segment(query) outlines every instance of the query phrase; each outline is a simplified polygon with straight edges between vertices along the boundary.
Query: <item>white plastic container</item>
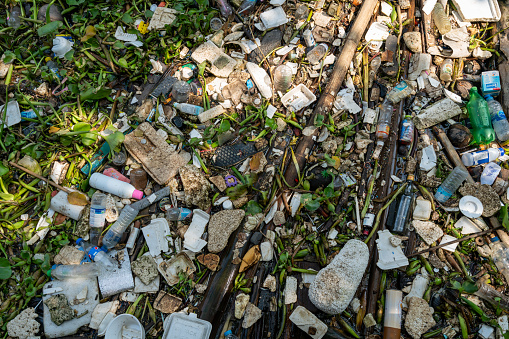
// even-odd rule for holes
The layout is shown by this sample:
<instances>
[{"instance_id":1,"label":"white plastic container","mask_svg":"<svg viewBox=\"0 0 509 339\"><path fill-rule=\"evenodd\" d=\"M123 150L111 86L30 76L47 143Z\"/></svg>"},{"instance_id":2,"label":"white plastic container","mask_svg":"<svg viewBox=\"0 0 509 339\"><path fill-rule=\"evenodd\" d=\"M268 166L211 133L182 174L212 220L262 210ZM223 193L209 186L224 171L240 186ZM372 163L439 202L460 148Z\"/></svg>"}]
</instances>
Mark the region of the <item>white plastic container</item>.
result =
<instances>
[{"instance_id":1,"label":"white plastic container","mask_svg":"<svg viewBox=\"0 0 509 339\"><path fill-rule=\"evenodd\" d=\"M149 249L150 254L154 257L160 256L161 252L165 253L169 251L168 236L171 236L171 232L167 220L164 218L157 218L152 220L150 224L142 228L141 228Z\"/></svg>"},{"instance_id":2,"label":"white plastic container","mask_svg":"<svg viewBox=\"0 0 509 339\"><path fill-rule=\"evenodd\" d=\"M284 106L294 111L298 111L303 108L308 106L316 100L316 96L303 84L300 84L294 88L282 97L281 100Z\"/></svg>"},{"instance_id":3,"label":"white plastic container","mask_svg":"<svg viewBox=\"0 0 509 339\"><path fill-rule=\"evenodd\" d=\"M220 105L218 105L206 111L199 114L198 118L202 124L203 123L209 120L217 117L222 114L226 111L224 107Z\"/></svg>"},{"instance_id":4,"label":"white plastic container","mask_svg":"<svg viewBox=\"0 0 509 339\"><path fill-rule=\"evenodd\" d=\"M193 218L191 224L186 232L184 236L184 247L196 253L200 251L208 243L201 238L205 230L205 228L210 218L210 215L204 211L199 209L193 209Z\"/></svg>"},{"instance_id":5,"label":"white plastic container","mask_svg":"<svg viewBox=\"0 0 509 339\"><path fill-rule=\"evenodd\" d=\"M94 173L91 177L89 183L92 187L100 190L106 192L113 194L122 198L126 198L128 199L133 198L138 200L143 198L143 192L135 189L133 185L107 176L100 173Z\"/></svg>"},{"instance_id":6,"label":"white plastic container","mask_svg":"<svg viewBox=\"0 0 509 339\"><path fill-rule=\"evenodd\" d=\"M490 149L475 152L467 153L463 154L461 159L464 165L468 167L486 163L492 162L496 160L501 156L505 154L504 148L488 148Z\"/></svg>"},{"instance_id":7,"label":"white plastic container","mask_svg":"<svg viewBox=\"0 0 509 339\"><path fill-rule=\"evenodd\" d=\"M271 80L269 76L265 70L254 63L248 62L246 65L246 67L258 89L263 96L268 99L272 97L272 84Z\"/></svg>"},{"instance_id":8,"label":"white plastic container","mask_svg":"<svg viewBox=\"0 0 509 339\"><path fill-rule=\"evenodd\" d=\"M109 324L106 330L105 339L145 339L145 331L143 327L137 318L132 315L128 314L121 314L113 319Z\"/></svg>"},{"instance_id":9,"label":"white plastic container","mask_svg":"<svg viewBox=\"0 0 509 339\"><path fill-rule=\"evenodd\" d=\"M498 176L501 170L501 166L495 163L491 162L486 165L481 175L480 181L481 180L481 185L492 185Z\"/></svg>"},{"instance_id":10,"label":"white plastic container","mask_svg":"<svg viewBox=\"0 0 509 339\"><path fill-rule=\"evenodd\" d=\"M181 313L173 313L164 320L164 331L162 339L208 339L212 330L212 324L209 322L204 320L198 319L196 314L192 313L188 315Z\"/></svg>"},{"instance_id":11,"label":"white plastic container","mask_svg":"<svg viewBox=\"0 0 509 339\"><path fill-rule=\"evenodd\" d=\"M68 195L65 191L61 191L55 195L51 200L50 208L55 211L77 221L81 219L85 206L72 205L68 201Z\"/></svg>"}]
</instances>

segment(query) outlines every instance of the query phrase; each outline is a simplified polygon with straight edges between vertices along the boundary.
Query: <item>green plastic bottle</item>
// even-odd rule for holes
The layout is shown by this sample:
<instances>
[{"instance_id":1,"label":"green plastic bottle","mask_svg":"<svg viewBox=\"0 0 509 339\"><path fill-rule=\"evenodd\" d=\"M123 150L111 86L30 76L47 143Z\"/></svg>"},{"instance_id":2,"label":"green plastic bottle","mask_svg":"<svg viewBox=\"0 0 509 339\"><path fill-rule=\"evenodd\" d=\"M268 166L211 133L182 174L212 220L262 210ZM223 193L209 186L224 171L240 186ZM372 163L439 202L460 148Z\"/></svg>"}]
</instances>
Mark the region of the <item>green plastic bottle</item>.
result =
<instances>
[{"instance_id":1,"label":"green plastic bottle","mask_svg":"<svg viewBox=\"0 0 509 339\"><path fill-rule=\"evenodd\" d=\"M470 90L470 98L467 107L470 121L473 128L472 133L477 144L482 145L487 145L495 140L495 132L492 126L491 119L487 102L480 95L476 87L472 87Z\"/></svg>"}]
</instances>

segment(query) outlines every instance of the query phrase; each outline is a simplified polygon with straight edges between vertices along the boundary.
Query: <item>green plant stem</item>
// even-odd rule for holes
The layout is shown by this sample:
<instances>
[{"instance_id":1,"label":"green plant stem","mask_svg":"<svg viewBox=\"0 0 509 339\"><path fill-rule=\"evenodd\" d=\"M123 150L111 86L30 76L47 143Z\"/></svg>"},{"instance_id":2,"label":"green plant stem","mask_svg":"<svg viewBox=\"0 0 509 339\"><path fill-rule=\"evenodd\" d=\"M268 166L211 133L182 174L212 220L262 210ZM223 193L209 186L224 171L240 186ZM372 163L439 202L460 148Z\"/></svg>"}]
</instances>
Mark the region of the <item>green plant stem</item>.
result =
<instances>
[{"instance_id":1,"label":"green plant stem","mask_svg":"<svg viewBox=\"0 0 509 339\"><path fill-rule=\"evenodd\" d=\"M368 188L367 196L364 205L363 209L361 213L361 219L365 219L364 218L369 208L370 203L373 189L374 187L374 183L376 180L377 171L378 167L378 160L379 159L375 160L375 164L372 175L372 179Z\"/></svg>"}]
</instances>

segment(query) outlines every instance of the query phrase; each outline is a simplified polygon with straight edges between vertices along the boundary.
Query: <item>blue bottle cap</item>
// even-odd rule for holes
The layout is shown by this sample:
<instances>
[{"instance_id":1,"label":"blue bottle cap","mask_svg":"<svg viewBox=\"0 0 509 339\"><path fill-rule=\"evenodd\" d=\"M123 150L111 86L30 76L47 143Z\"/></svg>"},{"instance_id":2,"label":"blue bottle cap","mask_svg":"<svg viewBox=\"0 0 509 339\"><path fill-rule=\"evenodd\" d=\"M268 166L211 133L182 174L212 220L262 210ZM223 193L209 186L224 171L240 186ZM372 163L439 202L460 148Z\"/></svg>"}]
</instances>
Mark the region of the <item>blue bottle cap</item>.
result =
<instances>
[{"instance_id":1,"label":"blue bottle cap","mask_svg":"<svg viewBox=\"0 0 509 339\"><path fill-rule=\"evenodd\" d=\"M95 246L91 248L88 253L89 258L94 261L96 255L100 252L104 252L104 250L103 249L96 246Z\"/></svg>"},{"instance_id":2,"label":"blue bottle cap","mask_svg":"<svg viewBox=\"0 0 509 339\"><path fill-rule=\"evenodd\" d=\"M83 238L79 238L76 240L76 244L79 245L83 240Z\"/></svg>"},{"instance_id":3,"label":"blue bottle cap","mask_svg":"<svg viewBox=\"0 0 509 339\"><path fill-rule=\"evenodd\" d=\"M484 96L485 100L492 99L494 98L490 95L486 95Z\"/></svg>"},{"instance_id":4,"label":"blue bottle cap","mask_svg":"<svg viewBox=\"0 0 509 339\"><path fill-rule=\"evenodd\" d=\"M224 335L225 337L233 333L231 332L233 331L229 330L225 332Z\"/></svg>"}]
</instances>

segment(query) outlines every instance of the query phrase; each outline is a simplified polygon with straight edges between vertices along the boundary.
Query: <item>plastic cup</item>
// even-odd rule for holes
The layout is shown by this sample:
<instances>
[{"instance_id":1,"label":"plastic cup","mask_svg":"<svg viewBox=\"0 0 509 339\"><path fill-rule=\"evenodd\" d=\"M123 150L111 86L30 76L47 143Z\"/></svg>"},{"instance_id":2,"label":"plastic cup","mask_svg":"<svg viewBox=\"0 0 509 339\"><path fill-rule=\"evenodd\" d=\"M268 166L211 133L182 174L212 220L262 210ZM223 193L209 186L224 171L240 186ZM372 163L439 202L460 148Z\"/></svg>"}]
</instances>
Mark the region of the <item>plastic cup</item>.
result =
<instances>
[{"instance_id":1,"label":"plastic cup","mask_svg":"<svg viewBox=\"0 0 509 339\"><path fill-rule=\"evenodd\" d=\"M477 218L481 216L483 211L483 206L481 201L477 198L473 196L464 196L464 197L460 199L459 206L460 211L466 216L470 218Z\"/></svg>"},{"instance_id":2,"label":"plastic cup","mask_svg":"<svg viewBox=\"0 0 509 339\"><path fill-rule=\"evenodd\" d=\"M141 339L145 339L145 331L143 327L137 318L132 315L128 314L122 314L113 319L108 326L106 330L105 339L122 339L123 335L122 333L125 329L139 331L141 335L139 338Z\"/></svg>"}]
</instances>

